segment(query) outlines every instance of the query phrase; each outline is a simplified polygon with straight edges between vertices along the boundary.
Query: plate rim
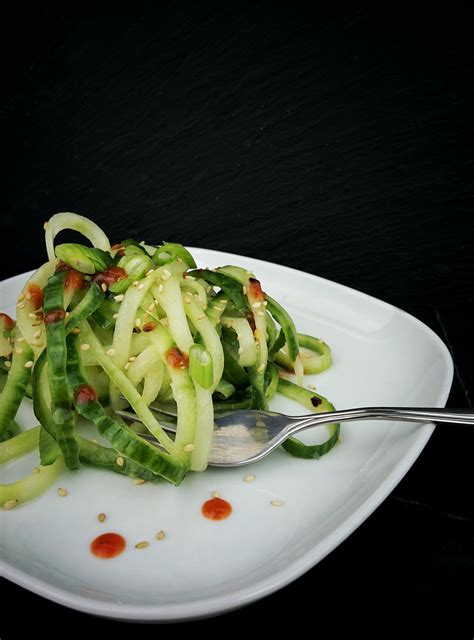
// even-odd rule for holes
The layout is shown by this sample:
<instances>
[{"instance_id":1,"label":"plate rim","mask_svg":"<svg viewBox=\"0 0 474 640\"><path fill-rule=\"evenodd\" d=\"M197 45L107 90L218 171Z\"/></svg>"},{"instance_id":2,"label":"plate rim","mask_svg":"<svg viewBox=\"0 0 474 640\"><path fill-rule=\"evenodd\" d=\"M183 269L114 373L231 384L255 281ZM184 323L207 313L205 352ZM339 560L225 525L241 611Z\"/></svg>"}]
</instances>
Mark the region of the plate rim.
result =
<instances>
[{"instance_id":1,"label":"plate rim","mask_svg":"<svg viewBox=\"0 0 474 640\"><path fill-rule=\"evenodd\" d=\"M246 586L222 595L195 600L186 603L141 605L112 602L96 601L55 586L14 566L0 556L0 575L27 590L62 605L82 612L118 620L157 622L187 621L222 614L249 604L266 596L289 584L311 569L339 545L369 517L403 478L421 453L435 429L435 425L430 423L419 427L414 442L376 489L328 536L286 567L273 573L250 586ZM210 253L237 259L245 258L259 264L267 265L302 275L358 296L401 314L431 338L443 359L445 369L437 404L444 407L449 396L454 374L454 364L448 348L439 336L429 327L415 316L392 304L351 287L299 269L240 254L198 247L188 247L190 251ZM25 272L0 281L0 285L9 280L32 272Z\"/></svg>"}]
</instances>

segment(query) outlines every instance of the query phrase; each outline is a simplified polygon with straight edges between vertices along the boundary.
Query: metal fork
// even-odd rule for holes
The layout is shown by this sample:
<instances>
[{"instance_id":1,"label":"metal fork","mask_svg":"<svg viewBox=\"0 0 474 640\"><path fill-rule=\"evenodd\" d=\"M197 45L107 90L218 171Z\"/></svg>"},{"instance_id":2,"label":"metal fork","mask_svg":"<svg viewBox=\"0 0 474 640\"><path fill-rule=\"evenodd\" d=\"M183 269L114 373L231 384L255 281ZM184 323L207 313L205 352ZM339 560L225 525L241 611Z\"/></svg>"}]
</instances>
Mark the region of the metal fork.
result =
<instances>
[{"instance_id":1,"label":"metal fork","mask_svg":"<svg viewBox=\"0 0 474 640\"><path fill-rule=\"evenodd\" d=\"M270 411L240 410L220 413L215 416L215 427L209 459L209 465L223 467L232 467L244 465L258 461L284 442L287 438L307 429L337 422L364 420L382 420L427 423L436 422L474 425L474 412L463 409L431 408L412 408L368 407L350 409L306 415L290 416ZM172 413L150 406L150 410L158 414L161 426L167 431L176 432L176 424L169 421L174 417ZM115 411L118 415L129 420L142 422L135 414L127 411ZM149 432L138 434L148 441L159 446L156 440Z\"/></svg>"}]
</instances>

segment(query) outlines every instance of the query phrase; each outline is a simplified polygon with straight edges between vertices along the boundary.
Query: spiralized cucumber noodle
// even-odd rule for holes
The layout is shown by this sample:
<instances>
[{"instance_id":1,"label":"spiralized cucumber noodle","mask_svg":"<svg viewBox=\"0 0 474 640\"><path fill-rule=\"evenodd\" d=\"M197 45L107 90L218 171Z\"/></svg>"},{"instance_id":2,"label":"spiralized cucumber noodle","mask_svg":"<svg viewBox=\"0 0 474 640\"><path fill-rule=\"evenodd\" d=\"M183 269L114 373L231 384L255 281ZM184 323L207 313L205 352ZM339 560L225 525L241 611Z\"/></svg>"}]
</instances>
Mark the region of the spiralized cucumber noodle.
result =
<instances>
[{"instance_id":1,"label":"spiralized cucumber noodle","mask_svg":"<svg viewBox=\"0 0 474 640\"><path fill-rule=\"evenodd\" d=\"M128 239L112 246L104 232L93 221L73 213L59 213L45 223L47 261L32 275L18 296L16 320L0 313L0 465L38 449L41 463L32 474L12 484L0 484L0 506L7 510L41 495L64 470L90 465L149 482L167 481L178 486L189 472L205 471L212 444L215 412L243 408L266 409L277 392L299 402L311 411L333 411L334 407L326 398L302 386L304 374L320 373L331 366L331 349L320 339L299 333L287 311L263 289L255 274L233 264L213 269L199 268L185 246L166 242L156 246ZM331 450L338 440L339 424L328 426L328 439L323 444L307 445L292 437L282 445L289 454L303 458L317 458ZM38 426L24 431L14 419L24 398L31 399ZM150 407L172 409L178 417L175 438L167 433ZM93 246L71 243L53 245L57 235L66 228L81 233ZM84 437L81 418L94 424L103 443ZM138 421L128 424L115 411L129 408L138 416ZM155 447L139 435L146 428L161 446Z\"/></svg>"}]
</instances>

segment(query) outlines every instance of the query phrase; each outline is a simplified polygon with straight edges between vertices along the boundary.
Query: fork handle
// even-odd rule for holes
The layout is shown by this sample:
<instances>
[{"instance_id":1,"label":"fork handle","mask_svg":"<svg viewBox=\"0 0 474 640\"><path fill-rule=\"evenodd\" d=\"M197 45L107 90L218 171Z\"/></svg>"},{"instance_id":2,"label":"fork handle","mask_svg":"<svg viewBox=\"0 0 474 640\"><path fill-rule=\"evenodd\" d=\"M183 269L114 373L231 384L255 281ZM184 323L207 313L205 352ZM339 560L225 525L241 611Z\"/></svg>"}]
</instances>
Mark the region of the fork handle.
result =
<instances>
[{"instance_id":1,"label":"fork handle","mask_svg":"<svg viewBox=\"0 0 474 640\"><path fill-rule=\"evenodd\" d=\"M289 429L289 434L293 435L305 429L320 425L336 422L377 419L382 420L429 423L434 422L474 425L474 411L463 409L433 408L424 408L366 407L362 408L346 409L297 417Z\"/></svg>"}]
</instances>

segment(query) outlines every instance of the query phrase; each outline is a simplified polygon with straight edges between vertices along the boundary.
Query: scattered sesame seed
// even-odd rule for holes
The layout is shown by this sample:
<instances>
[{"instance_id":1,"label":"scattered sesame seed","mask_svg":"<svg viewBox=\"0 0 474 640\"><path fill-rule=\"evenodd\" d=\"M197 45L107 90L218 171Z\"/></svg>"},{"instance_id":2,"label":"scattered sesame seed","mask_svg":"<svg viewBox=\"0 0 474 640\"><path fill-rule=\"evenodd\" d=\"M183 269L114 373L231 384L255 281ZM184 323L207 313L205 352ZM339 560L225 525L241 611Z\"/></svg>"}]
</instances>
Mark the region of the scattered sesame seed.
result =
<instances>
[{"instance_id":1,"label":"scattered sesame seed","mask_svg":"<svg viewBox=\"0 0 474 640\"><path fill-rule=\"evenodd\" d=\"M32 360L27 361L24 365L24 367L28 369L33 367L34 363Z\"/></svg>"},{"instance_id":2,"label":"scattered sesame seed","mask_svg":"<svg viewBox=\"0 0 474 640\"><path fill-rule=\"evenodd\" d=\"M106 514L102 512L98 514L98 518L99 522L103 523L104 522L106 518Z\"/></svg>"},{"instance_id":3,"label":"scattered sesame seed","mask_svg":"<svg viewBox=\"0 0 474 640\"><path fill-rule=\"evenodd\" d=\"M184 296L184 302L187 304L191 304L192 300L193 299L189 296Z\"/></svg>"},{"instance_id":4,"label":"scattered sesame seed","mask_svg":"<svg viewBox=\"0 0 474 640\"><path fill-rule=\"evenodd\" d=\"M250 474L246 476L245 475L244 480L245 482L249 483L253 482L256 478L255 474Z\"/></svg>"},{"instance_id":5,"label":"scattered sesame seed","mask_svg":"<svg viewBox=\"0 0 474 640\"><path fill-rule=\"evenodd\" d=\"M35 341L31 343L33 345L31 346L39 347L43 347L44 345L44 343L40 341Z\"/></svg>"},{"instance_id":6,"label":"scattered sesame seed","mask_svg":"<svg viewBox=\"0 0 474 640\"><path fill-rule=\"evenodd\" d=\"M146 276L148 276L154 273L155 270L153 268L149 269L146 273Z\"/></svg>"},{"instance_id":7,"label":"scattered sesame seed","mask_svg":"<svg viewBox=\"0 0 474 640\"><path fill-rule=\"evenodd\" d=\"M142 322L141 318L136 318L135 321L135 326L138 327L140 326Z\"/></svg>"},{"instance_id":8,"label":"scattered sesame seed","mask_svg":"<svg viewBox=\"0 0 474 640\"><path fill-rule=\"evenodd\" d=\"M125 463L125 461L123 457L120 456L116 458L116 464L121 467L123 467Z\"/></svg>"},{"instance_id":9,"label":"scattered sesame seed","mask_svg":"<svg viewBox=\"0 0 474 640\"><path fill-rule=\"evenodd\" d=\"M25 338L21 336L17 338L16 337L16 342L19 343L24 342L25 340Z\"/></svg>"},{"instance_id":10,"label":"scattered sesame seed","mask_svg":"<svg viewBox=\"0 0 474 640\"><path fill-rule=\"evenodd\" d=\"M259 301L258 301L252 304L253 309L254 308L259 308L261 306L261 302Z\"/></svg>"},{"instance_id":11,"label":"scattered sesame seed","mask_svg":"<svg viewBox=\"0 0 474 640\"><path fill-rule=\"evenodd\" d=\"M307 385L309 389L316 391L317 389L317 387L311 384L309 384Z\"/></svg>"},{"instance_id":12,"label":"scattered sesame seed","mask_svg":"<svg viewBox=\"0 0 474 640\"><path fill-rule=\"evenodd\" d=\"M141 485L145 483L145 480L141 478L134 478L133 480L133 484L137 485Z\"/></svg>"},{"instance_id":13,"label":"scattered sesame seed","mask_svg":"<svg viewBox=\"0 0 474 640\"><path fill-rule=\"evenodd\" d=\"M117 351L113 348L108 348L105 353L109 356L114 356L116 352Z\"/></svg>"},{"instance_id":14,"label":"scattered sesame seed","mask_svg":"<svg viewBox=\"0 0 474 640\"><path fill-rule=\"evenodd\" d=\"M163 269L163 274L169 277L171 277L172 274L171 273L168 269Z\"/></svg>"},{"instance_id":15,"label":"scattered sesame seed","mask_svg":"<svg viewBox=\"0 0 474 640\"><path fill-rule=\"evenodd\" d=\"M41 470L40 467L34 467L33 469L33 473L35 474L39 474Z\"/></svg>"},{"instance_id":16,"label":"scattered sesame seed","mask_svg":"<svg viewBox=\"0 0 474 640\"><path fill-rule=\"evenodd\" d=\"M131 365L130 361L129 363L128 361L124 366L124 370L128 370Z\"/></svg>"},{"instance_id":17,"label":"scattered sesame seed","mask_svg":"<svg viewBox=\"0 0 474 640\"><path fill-rule=\"evenodd\" d=\"M122 302L124 299L124 294L119 294L114 296L114 300L118 302Z\"/></svg>"},{"instance_id":18,"label":"scattered sesame seed","mask_svg":"<svg viewBox=\"0 0 474 640\"><path fill-rule=\"evenodd\" d=\"M9 499L11 500L7 500L3 505L3 509L5 510L9 510L12 509L17 506L18 502L18 499Z\"/></svg>"},{"instance_id":19,"label":"scattered sesame seed","mask_svg":"<svg viewBox=\"0 0 474 640\"><path fill-rule=\"evenodd\" d=\"M258 311L257 310L256 315L262 317L265 315L265 312L263 311Z\"/></svg>"},{"instance_id":20,"label":"scattered sesame seed","mask_svg":"<svg viewBox=\"0 0 474 640\"><path fill-rule=\"evenodd\" d=\"M161 530L157 533L156 538L157 540L162 541L165 537L165 532L162 530Z\"/></svg>"},{"instance_id":21,"label":"scattered sesame seed","mask_svg":"<svg viewBox=\"0 0 474 640\"><path fill-rule=\"evenodd\" d=\"M241 341L242 339L242 335L241 333L237 333L237 337L238 341Z\"/></svg>"},{"instance_id":22,"label":"scattered sesame seed","mask_svg":"<svg viewBox=\"0 0 474 640\"><path fill-rule=\"evenodd\" d=\"M41 336L42 332L41 330L37 330L34 334L34 338L39 338Z\"/></svg>"},{"instance_id":23,"label":"scattered sesame seed","mask_svg":"<svg viewBox=\"0 0 474 640\"><path fill-rule=\"evenodd\" d=\"M244 295L248 294L247 293L247 287L245 286L243 286L242 290Z\"/></svg>"},{"instance_id":24,"label":"scattered sesame seed","mask_svg":"<svg viewBox=\"0 0 474 640\"><path fill-rule=\"evenodd\" d=\"M107 290L107 284L105 283L101 283L101 288L103 292L106 292Z\"/></svg>"},{"instance_id":25,"label":"scattered sesame seed","mask_svg":"<svg viewBox=\"0 0 474 640\"><path fill-rule=\"evenodd\" d=\"M24 300L25 296L23 293L20 293L17 299L18 302L22 302L20 301Z\"/></svg>"},{"instance_id":26,"label":"scattered sesame seed","mask_svg":"<svg viewBox=\"0 0 474 640\"><path fill-rule=\"evenodd\" d=\"M15 349L15 353L20 355L21 354L23 353L23 348L20 347Z\"/></svg>"},{"instance_id":27,"label":"scattered sesame seed","mask_svg":"<svg viewBox=\"0 0 474 640\"><path fill-rule=\"evenodd\" d=\"M32 327L41 326L42 323L40 322L34 322L36 323L32 323L31 327L32 325Z\"/></svg>"},{"instance_id":28,"label":"scattered sesame seed","mask_svg":"<svg viewBox=\"0 0 474 640\"><path fill-rule=\"evenodd\" d=\"M183 448L183 451L188 452L192 452L194 449L194 445L192 443L188 443L190 444L186 444Z\"/></svg>"},{"instance_id":29,"label":"scattered sesame seed","mask_svg":"<svg viewBox=\"0 0 474 640\"><path fill-rule=\"evenodd\" d=\"M59 488L57 491L58 495L61 497L66 497L68 494L67 490L63 488Z\"/></svg>"},{"instance_id":30,"label":"scattered sesame seed","mask_svg":"<svg viewBox=\"0 0 474 640\"><path fill-rule=\"evenodd\" d=\"M142 290L143 289L145 285L142 283L140 283L137 287L138 290Z\"/></svg>"},{"instance_id":31,"label":"scattered sesame seed","mask_svg":"<svg viewBox=\"0 0 474 640\"><path fill-rule=\"evenodd\" d=\"M90 349L90 344L86 343L82 343L80 346L80 348L82 351L86 351Z\"/></svg>"},{"instance_id":32,"label":"scattered sesame seed","mask_svg":"<svg viewBox=\"0 0 474 640\"><path fill-rule=\"evenodd\" d=\"M262 373L264 372L266 368L265 364L262 364L258 366L257 371L258 373Z\"/></svg>"},{"instance_id":33,"label":"scattered sesame seed","mask_svg":"<svg viewBox=\"0 0 474 640\"><path fill-rule=\"evenodd\" d=\"M272 500L271 503L272 506L279 507L283 506L283 501L278 499L274 500Z\"/></svg>"},{"instance_id":34,"label":"scattered sesame seed","mask_svg":"<svg viewBox=\"0 0 474 640\"><path fill-rule=\"evenodd\" d=\"M213 498L220 498L221 495L219 491L213 491L211 495L212 495Z\"/></svg>"},{"instance_id":35,"label":"scattered sesame seed","mask_svg":"<svg viewBox=\"0 0 474 640\"><path fill-rule=\"evenodd\" d=\"M149 546L149 542L147 541L142 541L138 543L135 546L136 549L141 549L146 548Z\"/></svg>"},{"instance_id":36,"label":"scattered sesame seed","mask_svg":"<svg viewBox=\"0 0 474 640\"><path fill-rule=\"evenodd\" d=\"M137 356L130 356L128 359L129 362L132 362L136 360Z\"/></svg>"},{"instance_id":37,"label":"scattered sesame seed","mask_svg":"<svg viewBox=\"0 0 474 640\"><path fill-rule=\"evenodd\" d=\"M227 304L228 302L228 300L226 299L221 299L220 303L223 304Z\"/></svg>"},{"instance_id":38,"label":"scattered sesame seed","mask_svg":"<svg viewBox=\"0 0 474 640\"><path fill-rule=\"evenodd\" d=\"M268 304L268 303L266 300L262 302L263 306L265 306L265 308Z\"/></svg>"},{"instance_id":39,"label":"scattered sesame seed","mask_svg":"<svg viewBox=\"0 0 474 640\"><path fill-rule=\"evenodd\" d=\"M25 297L26 297L27 300L31 300L32 298L32 296L30 292L27 292Z\"/></svg>"},{"instance_id":40,"label":"scattered sesame seed","mask_svg":"<svg viewBox=\"0 0 474 640\"><path fill-rule=\"evenodd\" d=\"M98 445L99 444L97 439L92 439L91 441L94 445Z\"/></svg>"},{"instance_id":41,"label":"scattered sesame seed","mask_svg":"<svg viewBox=\"0 0 474 640\"><path fill-rule=\"evenodd\" d=\"M114 313L113 315L113 319L117 319L119 315L118 313Z\"/></svg>"},{"instance_id":42,"label":"scattered sesame seed","mask_svg":"<svg viewBox=\"0 0 474 640\"><path fill-rule=\"evenodd\" d=\"M10 368L11 367L11 363L10 361L6 361L5 360L4 365L6 368Z\"/></svg>"},{"instance_id":43,"label":"scattered sesame seed","mask_svg":"<svg viewBox=\"0 0 474 640\"><path fill-rule=\"evenodd\" d=\"M137 287L139 283L137 280L135 281L133 281L133 286Z\"/></svg>"},{"instance_id":44,"label":"scattered sesame seed","mask_svg":"<svg viewBox=\"0 0 474 640\"><path fill-rule=\"evenodd\" d=\"M17 304L17 308L21 309L25 307L26 305L27 304L23 301Z\"/></svg>"},{"instance_id":45,"label":"scattered sesame seed","mask_svg":"<svg viewBox=\"0 0 474 640\"><path fill-rule=\"evenodd\" d=\"M147 311L152 312L154 309L156 305L155 306L155 302L153 302L147 307Z\"/></svg>"},{"instance_id":46,"label":"scattered sesame seed","mask_svg":"<svg viewBox=\"0 0 474 640\"><path fill-rule=\"evenodd\" d=\"M35 319L37 319L37 317L36 313L30 312L28 313L28 317Z\"/></svg>"},{"instance_id":47,"label":"scattered sesame seed","mask_svg":"<svg viewBox=\"0 0 474 640\"><path fill-rule=\"evenodd\" d=\"M202 314L198 316L197 319L200 320L204 319L205 318L205 314Z\"/></svg>"}]
</instances>

